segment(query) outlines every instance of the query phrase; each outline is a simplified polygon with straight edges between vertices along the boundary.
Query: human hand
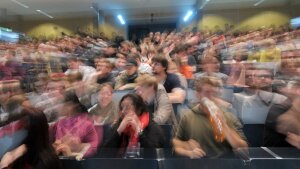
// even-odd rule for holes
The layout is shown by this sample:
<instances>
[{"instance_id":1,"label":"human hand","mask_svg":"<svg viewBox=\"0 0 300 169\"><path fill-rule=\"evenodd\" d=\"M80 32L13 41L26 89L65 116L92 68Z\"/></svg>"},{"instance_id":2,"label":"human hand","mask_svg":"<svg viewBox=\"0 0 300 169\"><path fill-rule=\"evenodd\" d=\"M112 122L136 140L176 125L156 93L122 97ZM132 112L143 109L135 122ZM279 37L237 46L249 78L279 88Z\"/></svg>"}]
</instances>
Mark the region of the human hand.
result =
<instances>
[{"instance_id":1,"label":"human hand","mask_svg":"<svg viewBox=\"0 0 300 169\"><path fill-rule=\"evenodd\" d=\"M299 149L300 149L300 136L296 134L289 132L287 134L286 141L290 144Z\"/></svg>"},{"instance_id":2,"label":"human hand","mask_svg":"<svg viewBox=\"0 0 300 169\"><path fill-rule=\"evenodd\" d=\"M189 140L188 141L188 145L189 143L190 150L188 154L189 157L192 158L200 158L205 156L206 154L204 150L203 150L198 142L192 139L191 139Z\"/></svg>"},{"instance_id":3,"label":"human hand","mask_svg":"<svg viewBox=\"0 0 300 169\"><path fill-rule=\"evenodd\" d=\"M9 152L5 153L5 154L2 158L0 162L0 169L2 169L7 167L12 164L14 160L12 159L14 159L12 153L10 152Z\"/></svg>"},{"instance_id":4,"label":"human hand","mask_svg":"<svg viewBox=\"0 0 300 169\"><path fill-rule=\"evenodd\" d=\"M138 135L139 130L140 132L141 126L141 125L137 116L132 110L129 110L124 117L118 129L117 130L120 135L128 126L132 127L132 128L135 132L136 135Z\"/></svg>"},{"instance_id":5,"label":"human hand","mask_svg":"<svg viewBox=\"0 0 300 169\"><path fill-rule=\"evenodd\" d=\"M64 144L60 144L57 148L56 151L63 154L65 156L71 156L72 154L71 149L68 145Z\"/></svg>"}]
</instances>

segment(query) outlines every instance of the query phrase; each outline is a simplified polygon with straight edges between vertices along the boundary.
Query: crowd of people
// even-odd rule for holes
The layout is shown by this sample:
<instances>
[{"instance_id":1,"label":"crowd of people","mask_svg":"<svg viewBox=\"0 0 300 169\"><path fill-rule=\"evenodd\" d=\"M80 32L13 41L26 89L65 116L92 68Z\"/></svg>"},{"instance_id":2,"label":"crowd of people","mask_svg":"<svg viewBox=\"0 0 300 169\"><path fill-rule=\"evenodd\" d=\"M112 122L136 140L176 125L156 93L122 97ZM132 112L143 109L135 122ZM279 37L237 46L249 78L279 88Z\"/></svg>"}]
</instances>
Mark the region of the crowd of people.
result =
<instances>
[{"instance_id":1,"label":"crowd of people","mask_svg":"<svg viewBox=\"0 0 300 169\"><path fill-rule=\"evenodd\" d=\"M162 32L150 33L136 44L118 36L111 40L95 37L65 36L59 39L41 42L33 41L14 43L0 42L0 168L19 165L37 168L60 168L58 156L74 157L78 160L94 156L103 148L117 148L116 156L125 152L127 147L136 146L143 148L163 148L166 142L171 142L176 155L193 158L208 157L215 157L229 151L246 148L251 145L243 131L243 125L252 124L264 124L264 146L283 147L291 146L300 148L300 46L300 30L276 30L269 28L245 33L219 32L214 34L201 32ZM167 140L160 125L169 125L173 127L172 140ZM8 137L12 141L12 145L4 144Z\"/></svg>"}]
</instances>

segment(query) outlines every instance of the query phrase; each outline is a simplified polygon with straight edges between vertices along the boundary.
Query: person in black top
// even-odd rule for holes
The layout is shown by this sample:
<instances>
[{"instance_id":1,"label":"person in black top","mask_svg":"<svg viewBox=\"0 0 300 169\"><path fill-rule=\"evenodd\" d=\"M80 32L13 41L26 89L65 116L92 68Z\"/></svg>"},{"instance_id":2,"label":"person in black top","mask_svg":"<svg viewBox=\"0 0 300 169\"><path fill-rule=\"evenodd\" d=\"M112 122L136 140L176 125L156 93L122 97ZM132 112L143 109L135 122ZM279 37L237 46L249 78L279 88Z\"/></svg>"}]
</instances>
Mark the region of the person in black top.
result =
<instances>
[{"instance_id":1,"label":"person in black top","mask_svg":"<svg viewBox=\"0 0 300 169\"><path fill-rule=\"evenodd\" d=\"M185 92L183 89L183 88L180 83L180 81L177 75L169 73L167 73L168 65L168 61L165 57L161 56L157 56L152 59L152 65L153 73L157 79L159 83L163 84L167 92L171 103L182 103L184 102L186 93Z\"/></svg>"}]
</instances>

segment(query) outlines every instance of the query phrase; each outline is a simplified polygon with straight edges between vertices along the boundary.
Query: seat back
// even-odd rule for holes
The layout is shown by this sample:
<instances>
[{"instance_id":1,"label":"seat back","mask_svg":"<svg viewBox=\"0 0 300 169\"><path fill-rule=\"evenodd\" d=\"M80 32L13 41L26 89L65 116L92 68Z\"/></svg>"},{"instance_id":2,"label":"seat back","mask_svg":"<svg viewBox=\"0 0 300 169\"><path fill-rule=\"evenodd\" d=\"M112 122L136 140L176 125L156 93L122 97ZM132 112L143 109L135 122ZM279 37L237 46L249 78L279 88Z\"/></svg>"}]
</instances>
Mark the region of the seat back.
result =
<instances>
[{"instance_id":1,"label":"seat back","mask_svg":"<svg viewBox=\"0 0 300 169\"><path fill-rule=\"evenodd\" d=\"M165 139L165 143L163 148L170 148L172 147L171 140L172 142L173 132L173 126L168 124L164 124L166 125L158 125L160 126L164 133Z\"/></svg>"},{"instance_id":2,"label":"seat back","mask_svg":"<svg viewBox=\"0 0 300 169\"><path fill-rule=\"evenodd\" d=\"M248 142L250 147L259 147L263 146L264 132L264 124L245 124L243 130Z\"/></svg>"}]
</instances>

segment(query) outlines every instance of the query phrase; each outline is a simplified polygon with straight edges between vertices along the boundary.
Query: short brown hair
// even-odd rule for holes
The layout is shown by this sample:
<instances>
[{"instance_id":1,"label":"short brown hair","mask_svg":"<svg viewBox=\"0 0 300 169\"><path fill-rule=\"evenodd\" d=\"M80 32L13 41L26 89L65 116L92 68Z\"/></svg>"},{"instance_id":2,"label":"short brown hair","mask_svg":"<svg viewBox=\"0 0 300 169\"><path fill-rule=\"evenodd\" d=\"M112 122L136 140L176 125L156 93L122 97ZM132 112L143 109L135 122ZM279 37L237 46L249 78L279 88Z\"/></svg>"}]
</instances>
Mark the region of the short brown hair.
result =
<instances>
[{"instance_id":1,"label":"short brown hair","mask_svg":"<svg viewBox=\"0 0 300 169\"><path fill-rule=\"evenodd\" d=\"M196 91L198 92L202 90L202 86L205 84L207 84L214 87L222 87L222 83L221 79L220 79L216 77L206 76L202 76L204 77L201 77L195 80L195 84L194 86Z\"/></svg>"},{"instance_id":2,"label":"short brown hair","mask_svg":"<svg viewBox=\"0 0 300 169\"><path fill-rule=\"evenodd\" d=\"M157 91L158 85L157 79L155 77L148 74L142 74L144 75L140 75L136 80L136 83L139 85L144 85L148 87L150 86L154 86L154 90Z\"/></svg>"}]
</instances>

